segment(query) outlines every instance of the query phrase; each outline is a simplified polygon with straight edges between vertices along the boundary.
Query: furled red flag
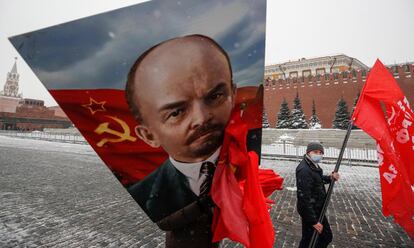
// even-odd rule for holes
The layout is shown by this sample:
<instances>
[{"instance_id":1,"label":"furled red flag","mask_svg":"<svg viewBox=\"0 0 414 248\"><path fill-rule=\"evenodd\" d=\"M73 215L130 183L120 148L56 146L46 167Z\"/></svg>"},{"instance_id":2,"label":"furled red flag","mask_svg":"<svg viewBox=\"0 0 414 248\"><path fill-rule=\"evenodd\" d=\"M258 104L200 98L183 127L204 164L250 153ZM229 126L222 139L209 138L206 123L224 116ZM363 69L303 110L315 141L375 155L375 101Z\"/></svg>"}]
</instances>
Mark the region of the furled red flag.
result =
<instances>
[{"instance_id":1,"label":"furled red flag","mask_svg":"<svg viewBox=\"0 0 414 248\"><path fill-rule=\"evenodd\" d=\"M247 247L258 248L265 247L272 247L274 240L274 231L266 203L268 202L265 196L259 177L259 173L267 182L266 195L267 196L276 189L280 189L284 179L272 171L265 170L261 173L259 168L259 159L256 153L253 151L248 152L246 144L247 126L240 117L240 111L234 111L225 132L225 136L211 191L212 198L217 206L214 211L213 228L213 242L219 241L226 237L241 243Z\"/></svg>"},{"instance_id":2,"label":"furled red flag","mask_svg":"<svg viewBox=\"0 0 414 248\"><path fill-rule=\"evenodd\" d=\"M352 116L355 124L377 141L378 158L382 193L382 211L385 216L393 215L396 223L402 226L411 237L414 238L414 154L414 115L406 98L393 77L386 67L378 60L377 61L368 76L360 97ZM385 107L386 116L382 107Z\"/></svg>"}]
</instances>

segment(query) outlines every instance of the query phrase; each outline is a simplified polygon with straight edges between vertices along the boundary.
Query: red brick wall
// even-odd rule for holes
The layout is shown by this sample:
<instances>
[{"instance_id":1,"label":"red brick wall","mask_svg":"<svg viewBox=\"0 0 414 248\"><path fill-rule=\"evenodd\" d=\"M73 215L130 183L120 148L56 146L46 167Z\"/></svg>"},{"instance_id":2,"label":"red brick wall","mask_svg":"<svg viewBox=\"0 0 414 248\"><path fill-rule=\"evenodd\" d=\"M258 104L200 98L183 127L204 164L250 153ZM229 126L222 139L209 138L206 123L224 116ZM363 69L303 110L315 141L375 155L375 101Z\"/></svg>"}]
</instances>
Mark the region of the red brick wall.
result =
<instances>
[{"instance_id":1,"label":"red brick wall","mask_svg":"<svg viewBox=\"0 0 414 248\"><path fill-rule=\"evenodd\" d=\"M337 79L335 79L333 74L327 75L327 81L323 75L318 80L316 77L281 80L265 81L264 106L268 116L270 126L275 127L277 120L277 114L280 108L280 104L285 96L291 110L293 106L293 101L298 91L307 120L311 117L312 101L315 100L317 114L324 128L328 128L332 127L332 121L334 117L337 101L343 96L348 105L348 110L351 112L354 101L358 93L362 88L365 78L362 74L362 71L358 71L355 76L350 72L346 74L337 74ZM405 72L402 66L398 67L398 72L394 74L398 83L412 105L414 102L414 66L410 64L408 72Z\"/></svg>"}]
</instances>

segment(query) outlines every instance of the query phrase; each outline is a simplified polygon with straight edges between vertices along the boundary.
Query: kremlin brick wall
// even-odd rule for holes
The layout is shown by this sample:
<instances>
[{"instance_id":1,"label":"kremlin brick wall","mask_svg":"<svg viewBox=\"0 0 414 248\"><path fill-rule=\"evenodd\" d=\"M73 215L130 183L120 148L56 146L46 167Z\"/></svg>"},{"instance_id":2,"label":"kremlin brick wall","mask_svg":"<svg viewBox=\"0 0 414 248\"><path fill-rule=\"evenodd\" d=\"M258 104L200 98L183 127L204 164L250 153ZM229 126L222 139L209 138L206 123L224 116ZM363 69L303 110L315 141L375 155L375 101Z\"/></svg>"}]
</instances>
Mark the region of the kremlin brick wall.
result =
<instances>
[{"instance_id":1,"label":"kremlin brick wall","mask_svg":"<svg viewBox=\"0 0 414 248\"><path fill-rule=\"evenodd\" d=\"M304 112L308 121L312 113L312 101L315 100L316 109L316 113L320 120L323 128L331 128L336 109L337 103L342 96L347 103L349 112L352 112L352 108L355 100L362 88L368 72L361 70L359 71L345 71L340 73L328 74L317 76L304 77L273 80L266 80L264 84L264 108L267 114L270 127L275 128L277 121L277 115L284 97L292 110L293 106L293 100L298 92ZM388 68L394 76L402 90L412 106L414 103L414 68L413 64L407 64Z\"/></svg>"}]
</instances>

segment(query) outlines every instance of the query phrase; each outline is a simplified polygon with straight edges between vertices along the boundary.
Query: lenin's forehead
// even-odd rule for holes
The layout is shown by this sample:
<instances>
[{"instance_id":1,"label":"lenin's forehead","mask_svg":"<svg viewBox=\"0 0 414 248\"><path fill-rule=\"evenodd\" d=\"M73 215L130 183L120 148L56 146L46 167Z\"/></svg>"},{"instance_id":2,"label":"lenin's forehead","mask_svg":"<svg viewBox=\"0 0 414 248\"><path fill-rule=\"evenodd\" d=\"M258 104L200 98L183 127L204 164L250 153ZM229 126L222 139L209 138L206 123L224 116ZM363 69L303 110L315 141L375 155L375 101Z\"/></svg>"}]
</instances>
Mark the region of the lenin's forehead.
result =
<instances>
[{"instance_id":1,"label":"lenin's forehead","mask_svg":"<svg viewBox=\"0 0 414 248\"><path fill-rule=\"evenodd\" d=\"M173 39L161 44L148 53L138 67L135 76L135 83L139 85L144 85L162 81L168 81L173 77L178 77L185 76L185 71L196 70L231 70L228 66L226 57L211 41L202 37L185 37Z\"/></svg>"}]
</instances>

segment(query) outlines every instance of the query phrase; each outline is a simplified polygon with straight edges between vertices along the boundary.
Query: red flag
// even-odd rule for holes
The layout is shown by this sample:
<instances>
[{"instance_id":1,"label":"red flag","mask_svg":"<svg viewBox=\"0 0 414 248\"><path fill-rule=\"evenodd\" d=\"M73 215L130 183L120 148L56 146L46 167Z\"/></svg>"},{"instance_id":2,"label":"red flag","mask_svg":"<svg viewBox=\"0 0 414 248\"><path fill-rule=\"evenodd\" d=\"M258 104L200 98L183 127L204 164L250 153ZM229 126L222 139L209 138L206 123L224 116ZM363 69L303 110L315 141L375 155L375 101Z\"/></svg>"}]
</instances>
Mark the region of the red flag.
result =
<instances>
[{"instance_id":1,"label":"red flag","mask_svg":"<svg viewBox=\"0 0 414 248\"><path fill-rule=\"evenodd\" d=\"M246 145L247 125L241 120L239 110L233 113L225 132L225 136L216 171L213 179L213 183L211 191L212 198L217 206L214 213L213 228L213 242L217 242L226 237L241 243L247 247L260 248L272 247L274 240L274 231L266 203L267 203L259 178L258 155L254 152L248 152ZM269 172L265 172L268 176L263 178L273 182L273 189L280 188L283 181L281 177L274 173L271 180L269 177Z\"/></svg>"},{"instance_id":2,"label":"red flag","mask_svg":"<svg viewBox=\"0 0 414 248\"><path fill-rule=\"evenodd\" d=\"M267 197L271 195L275 190L280 190L282 189L283 179L280 175L276 174L272 169L259 169L259 179L264 196Z\"/></svg>"},{"instance_id":3,"label":"red flag","mask_svg":"<svg viewBox=\"0 0 414 248\"><path fill-rule=\"evenodd\" d=\"M411 237L414 238L414 158L414 115L406 98L393 77L385 66L378 60L377 60L369 75L361 93L360 98L353 113L352 118L355 124L377 141L378 158L382 193L382 209L385 216L393 215L396 223L402 226ZM386 113L385 117L382 105L385 107Z\"/></svg>"},{"instance_id":4,"label":"red flag","mask_svg":"<svg viewBox=\"0 0 414 248\"><path fill-rule=\"evenodd\" d=\"M241 109L241 118L245 124L247 124L249 130L257 128L262 128L262 123L263 101L263 89L264 91L262 84L258 87L254 86L250 86L237 89L236 97L235 102L235 109Z\"/></svg>"},{"instance_id":5,"label":"red flag","mask_svg":"<svg viewBox=\"0 0 414 248\"><path fill-rule=\"evenodd\" d=\"M82 90L50 90L51 94L88 142L105 163L117 177L125 187L142 179L158 167L168 156L161 148L157 149L150 147L136 136L134 129L137 124L130 112L126 102L124 90L106 89L86 89Z\"/></svg>"}]
</instances>

